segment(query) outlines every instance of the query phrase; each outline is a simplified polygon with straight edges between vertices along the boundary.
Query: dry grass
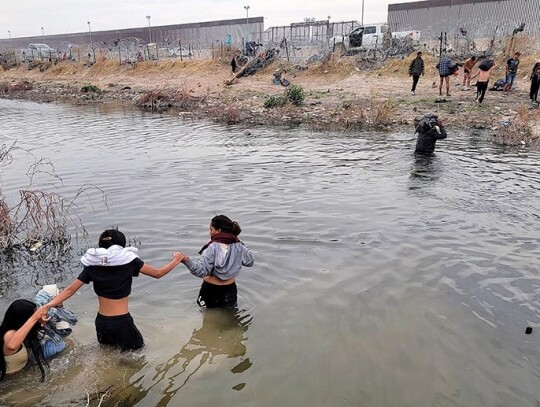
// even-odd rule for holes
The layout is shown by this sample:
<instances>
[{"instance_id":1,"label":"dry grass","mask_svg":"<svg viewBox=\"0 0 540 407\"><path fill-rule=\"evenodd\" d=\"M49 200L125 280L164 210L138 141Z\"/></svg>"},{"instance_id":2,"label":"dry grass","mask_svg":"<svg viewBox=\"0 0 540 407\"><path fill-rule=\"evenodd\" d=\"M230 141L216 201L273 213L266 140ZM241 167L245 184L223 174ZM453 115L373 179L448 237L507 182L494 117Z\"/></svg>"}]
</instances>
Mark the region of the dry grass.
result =
<instances>
[{"instance_id":1,"label":"dry grass","mask_svg":"<svg viewBox=\"0 0 540 407\"><path fill-rule=\"evenodd\" d=\"M32 83L26 80L22 80L10 85L9 83L8 88L8 92L12 92L27 91L32 90L34 87Z\"/></svg>"},{"instance_id":2,"label":"dry grass","mask_svg":"<svg viewBox=\"0 0 540 407\"><path fill-rule=\"evenodd\" d=\"M511 120L509 125L497 129L494 138L494 143L502 145L540 145L540 134L532 127L533 119L539 115L537 111L530 110L527 105L522 104L518 109L517 115Z\"/></svg>"},{"instance_id":3,"label":"dry grass","mask_svg":"<svg viewBox=\"0 0 540 407\"><path fill-rule=\"evenodd\" d=\"M165 111L171 108L175 108L184 111L193 111L200 107L207 96L198 96L194 95L188 90L185 88L178 90L164 90L150 91L142 95L136 100L135 105L141 108L161 112Z\"/></svg>"},{"instance_id":4,"label":"dry grass","mask_svg":"<svg viewBox=\"0 0 540 407\"><path fill-rule=\"evenodd\" d=\"M175 73L185 73L208 72L221 71L223 65L216 61L187 60L181 61L178 59L169 59L161 61L145 61L136 63L133 72L135 74L144 75L152 73L162 73L166 74Z\"/></svg>"},{"instance_id":5,"label":"dry grass","mask_svg":"<svg viewBox=\"0 0 540 407\"><path fill-rule=\"evenodd\" d=\"M344 57L338 57L334 56L329 59L319 63L315 64L306 71L306 76L311 76L330 75L334 77L340 78L344 78L349 76L357 71L357 63L354 58Z\"/></svg>"}]
</instances>

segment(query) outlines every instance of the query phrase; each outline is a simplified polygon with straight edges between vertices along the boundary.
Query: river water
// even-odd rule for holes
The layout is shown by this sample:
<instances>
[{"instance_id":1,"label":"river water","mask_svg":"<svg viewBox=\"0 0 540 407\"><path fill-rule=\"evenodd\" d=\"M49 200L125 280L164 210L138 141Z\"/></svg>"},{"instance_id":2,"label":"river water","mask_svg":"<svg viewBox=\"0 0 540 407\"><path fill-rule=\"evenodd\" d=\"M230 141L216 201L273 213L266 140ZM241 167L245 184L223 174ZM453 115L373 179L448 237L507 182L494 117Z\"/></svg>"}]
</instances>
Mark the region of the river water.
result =
<instances>
[{"instance_id":1,"label":"river water","mask_svg":"<svg viewBox=\"0 0 540 407\"><path fill-rule=\"evenodd\" d=\"M235 314L216 311L200 312L195 302L200 282L181 265L159 281L143 275L135 279L129 308L147 343L143 351L125 354L98 346L93 325L98 303L91 287L84 287L64 305L80 316L65 352L52 360L44 383L39 383L39 373L31 368L0 383L1 406L57 406L80 405L97 405L104 392L104 405L173 406L537 406L540 401L540 306L538 266L540 255L540 153L523 148L505 149L489 143L482 137L449 130L449 138L438 143L436 156L422 160L413 158L411 132L379 133L317 133L304 129L243 129L108 106L80 107L0 100L0 145L16 142L13 163L0 169L2 192L13 199L26 184L30 155L51 160L62 182L42 174L34 179L38 187L72 197L81 185L92 184L106 192L106 205L97 189L77 199L77 211L90 237L74 241L73 253L56 262L39 261L36 253L2 262L0 280L1 310L17 297L31 298L44 283L68 284L80 271L80 252L95 243L101 230L116 225L138 246L142 260L157 267L169 262L173 251L180 250L194 257L207 240L210 217L224 212L243 226L242 239L255 252L256 264L239 275L239 308ZM530 336L524 332L527 325L535 329Z\"/></svg>"}]
</instances>

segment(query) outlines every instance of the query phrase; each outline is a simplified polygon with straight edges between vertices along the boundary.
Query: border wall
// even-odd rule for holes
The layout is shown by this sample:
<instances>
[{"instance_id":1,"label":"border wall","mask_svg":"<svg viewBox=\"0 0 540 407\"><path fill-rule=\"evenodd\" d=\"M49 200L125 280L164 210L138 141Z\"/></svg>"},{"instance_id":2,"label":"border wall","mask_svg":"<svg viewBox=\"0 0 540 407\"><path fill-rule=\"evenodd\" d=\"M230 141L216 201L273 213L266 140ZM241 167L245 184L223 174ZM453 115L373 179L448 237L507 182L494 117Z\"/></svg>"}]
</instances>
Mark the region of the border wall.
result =
<instances>
[{"instance_id":1,"label":"border wall","mask_svg":"<svg viewBox=\"0 0 540 407\"><path fill-rule=\"evenodd\" d=\"M462 34L462 29L472 38L489 38L509 36L522 23L526 23L523 35L534 36L540 36L540 0L428 0L426 1L392 4L388 5L388 22L392 31L421 30L423 38L434 40L440 36L441 32L447 32L450 38L454 38Z\"/></svg>"},{"instance_id":2,"label":"border wall","mask_svg":"<svg viewBox=\"0 0 540 407\"><path fill-rule=\"evenodd\" d=\"M73 49L82 49L84 53L89 52L91 47L93 51L108 51L113 52L121 45L135 47L145 46L149 43L155 43L159 47L169 48L182 46L188 48L198 51L208 54L213 47L218 47L224 44L242 49L244 41L252 40L259 41L261 35L264 31L264 17L259 17L183 24L113 30L85 32L6 39L0 40L0 50L7 49L24 49L31 43L45 43L60 53Z\"/></svg>"}]
</instances>

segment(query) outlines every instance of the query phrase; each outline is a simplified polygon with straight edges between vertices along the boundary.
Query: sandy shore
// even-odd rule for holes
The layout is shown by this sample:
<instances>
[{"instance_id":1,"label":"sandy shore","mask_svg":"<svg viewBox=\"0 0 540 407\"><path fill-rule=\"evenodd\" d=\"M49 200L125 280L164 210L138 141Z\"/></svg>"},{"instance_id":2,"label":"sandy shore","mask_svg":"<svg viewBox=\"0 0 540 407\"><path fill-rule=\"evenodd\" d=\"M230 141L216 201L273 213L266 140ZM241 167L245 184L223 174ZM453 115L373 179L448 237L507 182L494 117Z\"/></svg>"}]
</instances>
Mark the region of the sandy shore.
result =
<instances>
[{"instance_id":1,"label":"sandy shore","mask_svg":"<svg viewBox=\"0 0 540 407\"><path fill-rule=\"evenodd\" d=\"M178 114L236 124L241 123L247 126L304 124L317 129L355 130L365 128L390 128L403 125L411 125L415 116L429 112L436 112L447 126L484 129L488 132L497 132L502 126L525 121L533 131L538 128L539 110L531 108L528 96L529 80L522 75L518 76L517 89L507 96L495 91L488 92L483 105L475 105L475 88L462 91L461 76L451 78L450 97L440 97L438 91L438 77L434 61L426 60L426 75L421 78L415 95L410 94L411 80L407 74L408 60L392 60L377 69L363 69L359 63L351 58L343 58L313 65L295 66L278 61L254 75L237 79L229 87L224 83L232 75L228 62L208 61L177 61L143 62L136 65L119 65L110 61L102 61L90 67L66 61L55 64L38 65L30 69L25 65L0 72L0 97L16 98L45 102L65 102L81 104L117 101L134 105L144 97L149 98L149 91L159 103L153 106ZM303 104L295 106L290 103L283 107L265 108L264 103L269 96L284 94L286 87L272 83L273 73L276 69L284 69L283 78L303 89L305 97ZM99 88L99 92L85 90L84 85L92 85ZM501 70L495 73L494 80L505 75Z\"/></svg>"}]
</instances>

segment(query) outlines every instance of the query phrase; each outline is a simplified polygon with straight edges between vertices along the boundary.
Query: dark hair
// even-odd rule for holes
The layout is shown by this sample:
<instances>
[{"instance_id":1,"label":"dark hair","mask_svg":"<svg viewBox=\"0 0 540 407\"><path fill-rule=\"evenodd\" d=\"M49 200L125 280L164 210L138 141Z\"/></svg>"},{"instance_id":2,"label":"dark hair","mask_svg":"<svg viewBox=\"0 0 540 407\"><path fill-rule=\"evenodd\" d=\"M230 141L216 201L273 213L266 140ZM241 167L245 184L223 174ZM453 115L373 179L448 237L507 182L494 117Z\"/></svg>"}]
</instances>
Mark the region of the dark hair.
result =
<instances>
[{"instance_id":1,"label":"dark hair","mask_svg":"<svg viewBox=\"0 0 540 407\"><path fill-rule=\"evenodd\" d=\"M211 219L211 224L215 229L219 229L223 232L233 234L237 236L241 233L241 227L236 221L232 221L231 219L224 215L218 215Z\"/></svg>"},{"instance_id":2,"label":"dark hair","mask_svg":"<svg viewBox=\"0 0 540 407\"><path fill-rule=\"evenodd\" d=\"M4 342L4 337L7 331L20 329L30 318L35 312L37 307L35 303L24 299L18 299L11 304L6 311L3 322L0 326L0 344L3 350ZM44 367L48 368L48 364L44 356L39 334L41 329L38 322L32 328L22 343L30 350L36 362L41 373L41 381L43 381L45 376L45 371ZM6 365L5 358L2 351L2 357L0 357L0 380L4 379L6 372Z\"/></svg>"},{"instance_id":3,"label":"dark hair","mask_svg":"<svg viewBox=\"0 0 540 407\"><path fill-rule=\"evenodd\" d=\"M474 61L476 61L477 57L475 56L471 56L471 60Z\"/></svg>"},{"instance_id":4,"label":"dark hair","mask_svg":"<svg viewBox=\"0 0 540 407\"><path fill-rule=\"evenodd\" d=\"M107 249L113 245L118 245L122 247L126 247L126 238L124 234L117 229L107 229L100 235L98 244L100 248L104 248Z\"/></svg>"},{"instance_id":5,"label":"dark hair","mask_svg":"<svg viewBox=\"0 0 540 407\"><path fill-rule=\"evenodd\" d=\"M422 54L422 53L420 50L418 53L417 51L417 56L423 55Z\"/></svg>"}]
</instances>

